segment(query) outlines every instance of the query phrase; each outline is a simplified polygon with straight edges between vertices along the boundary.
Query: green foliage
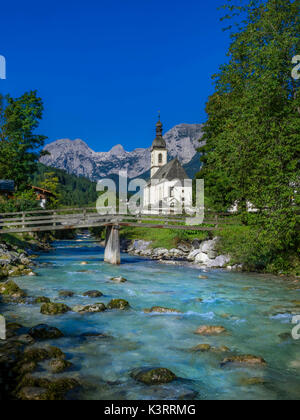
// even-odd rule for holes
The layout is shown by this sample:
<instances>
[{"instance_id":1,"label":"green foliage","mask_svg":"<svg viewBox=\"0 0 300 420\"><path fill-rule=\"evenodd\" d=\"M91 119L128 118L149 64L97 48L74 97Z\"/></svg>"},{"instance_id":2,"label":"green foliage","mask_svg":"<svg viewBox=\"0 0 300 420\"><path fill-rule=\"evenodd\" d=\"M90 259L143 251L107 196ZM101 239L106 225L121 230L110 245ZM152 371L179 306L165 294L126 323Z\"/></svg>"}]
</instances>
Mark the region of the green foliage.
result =
<instances>
[{"instance_id":1,"label":"green foliage","mask_svg":"<svg viewBox=\"0 0 300 420\"><path fill-rule=\"evenodd\" d=\"M32 210L36 210L40 209L38 202L36 199L36 195L33 190L24 190L26 191L18 192L15 194L13 199L7 199L3 197L0 197L0 213L20 212Z\"/></svg>"},{"instance_id":2,"label":"green foliage","mask_svg":"<svg viewBox=\"0 0 300 420\"><path fill-rule=\"evenodd\" d=\"M131 240L143 240L147 241L152 242L151 247L154 248L162 248L171 249L177 246L179 242L187 240L191 240L195 239L204 240L209 239L209 235L207 232L197 231L189 231L173 229L159 229L126 227L122 227L120 233L121 237Z\"/></svg>"},{"instance_id":3,"label":"green foliage","mask_svg":"<svg viewBox=\"0 0 300 420\"><path fill-rule=\"evenodd\" d=\"M244 221L252 228L248 238L249 247L243 258L246 259L247 252L257 267L271 266L273 261L277 261L273 267L285 269L286 255L296 253L299 249L299 204L300 170L299 164L300 144L300 97L299 92L300 82L291 77L292 57L300 53L300 37L299 1L281 0L266 0L264 1L252 1L244 7L235 8L230 1L228 18L231 14L240 19L237 32L231 35L232 41L229 51L229 62L221 67L219 72L215 77L215 92L210 98L207 105L208 120L204 127L206 146L200 150L203 154L202 161L204 165L198 176L205 178L206 186L207 204L218 210L227 210L230 205L237 202ZM247 203L251 203L259 211L252 216L247 213ZM251 248L256 248L255 253L251 252Z\"/></svg>"},{"instance_id":4,"label":"green foliage","mask_svg":"<svg viewBox=\"0 0 300 420\"><path fill-rule=\"evenodd\" d=\"M46 137L34 133L37 128L42 117L43 109L43 104L41 98L37 97L36 91L32 91L24 94L19 98L13 99L8 95L6 96L0 95L0 179L13 179L18 190L25 190L28 186L30 176L36 169L36 165L40 155L40 150L44 143Z\"/></svg>"},{"instance_id":5,"label":"green foliage","mask_svg":"<svg viewBox=\"0 0 300 420\"><path fill-rule=\"evenodd\" d=\"M49 191L54 195L50 197L49 197L47 201L47 208L51 208L53 209L57 208L61 200L61 195L59 191L59 179L56 175L55 172L46 172L44 175L44 181L41 182L39 186L44 189Z\"/></svg>"},{"instance_id":6,"label":"green foliage","mask_svg":"<svg viewBox=\"0 0 300 420\"><path fill-rule=\"evenodd\" d=\"M217 246L217 252L221 254L230 254L231 258L231 265L243 263L243 269L249 271L259 271L273 273L279 273L296 275L300 275L299 251L287 250L280 251L276 250L276 237L268 234L268 232L256 226L245 226L246 225L232 225L222 226L222 228L218 233L220 240Z\"/></svg>"},{"instance_id":7,"label":"green foliage","mask_svg":"<svg viewBox=\"0 0 300 420\"><path fill-rule=\"evenodd\" d=\"M69 174L62 170L54 168L50 168L40 163L37 165L37 170L32 177L32 183L38 186L45 185L47 174L50 170L54 177L58 179L58 185L56 185L56 193L59 198L59 206L83 207L89 205L95 205L98 195L96 188L96 183L92 182L86 178Z\"/></svg>"}]
</instances>

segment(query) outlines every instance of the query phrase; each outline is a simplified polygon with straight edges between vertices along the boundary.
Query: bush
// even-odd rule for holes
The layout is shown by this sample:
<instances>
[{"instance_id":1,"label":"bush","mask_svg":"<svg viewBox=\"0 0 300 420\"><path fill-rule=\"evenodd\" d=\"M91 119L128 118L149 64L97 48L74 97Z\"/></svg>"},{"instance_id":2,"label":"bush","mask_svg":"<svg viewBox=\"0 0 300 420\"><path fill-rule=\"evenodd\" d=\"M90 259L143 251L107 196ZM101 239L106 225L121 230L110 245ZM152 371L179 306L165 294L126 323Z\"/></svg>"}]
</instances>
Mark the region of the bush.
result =
<instances>
[{"instance_id":1,"label":"bush","mask_svg":"<svg viewBox=\"0 0 300 420\"><path fill-rule=\"evenodd\" d=\"M224 226L219 232L220 240L217 246L219 253L231 255L231 264L243 264L245 270L267 272L277 274L284 274L299 275L300 267L299 253L290 249L282 247L281 243L273 233L254 226L236 225Z\"/></svg>"},{"instance_id":2,"label":"bush","mask_svg":"<svg viewBox=\"0 0 300 420\"><path fill-rule=\"evenodd\" d=\"M40 209L39 202L37 201L35 192L32 190L21 192L15 194L14 198L10 199L5 199L7 198L0 197L0 213L20 212L25 211L36 210Z\"/></svg>"}]
</instances>

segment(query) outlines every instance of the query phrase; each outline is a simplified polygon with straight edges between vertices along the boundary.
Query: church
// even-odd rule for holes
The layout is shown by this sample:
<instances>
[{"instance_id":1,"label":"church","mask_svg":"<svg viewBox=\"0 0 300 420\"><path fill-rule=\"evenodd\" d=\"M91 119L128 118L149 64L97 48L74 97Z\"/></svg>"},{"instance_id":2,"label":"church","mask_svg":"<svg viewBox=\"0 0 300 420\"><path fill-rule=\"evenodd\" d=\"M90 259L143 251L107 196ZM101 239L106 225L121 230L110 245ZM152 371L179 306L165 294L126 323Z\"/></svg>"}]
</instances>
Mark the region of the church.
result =
<instances>
[{"instance_id":1,"label":"church","mask_svg":"<svg viewBox=\"0 0 300 420\"><path fill-rule=\"evenodd\" d=\"M153 142L151 150L151 160L150 179L144 189L143 200L143 214L182 214L187 208L192 206L192 181L187 175L184 169L177 158L168 162L168 153L166 143L163 137L163 127L160 118L156 125L156 137Z\"/></svg>"}]
</instances>

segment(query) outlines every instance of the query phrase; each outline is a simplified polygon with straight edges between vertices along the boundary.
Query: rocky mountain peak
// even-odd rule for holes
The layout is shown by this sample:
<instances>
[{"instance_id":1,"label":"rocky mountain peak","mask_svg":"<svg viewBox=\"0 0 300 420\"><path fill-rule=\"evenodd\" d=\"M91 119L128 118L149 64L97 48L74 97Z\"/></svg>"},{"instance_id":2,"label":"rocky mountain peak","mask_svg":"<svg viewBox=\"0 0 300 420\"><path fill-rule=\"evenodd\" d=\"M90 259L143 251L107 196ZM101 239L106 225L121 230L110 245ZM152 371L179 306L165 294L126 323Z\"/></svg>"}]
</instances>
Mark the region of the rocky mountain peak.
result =
<instances>
[{"instance_id":1,"label":"rocky mountain peak","mask_svg":"<svg viewBox=\"0 0 300 420\"><path fill-rule=\"evenodd\" d=\"M96 182L101 178L114 174L118 174L119 170L127 170L129 178L135 178L146 172L150 167L150 143L149 148L140 148L136 149L131 152L126 152L121 144L116 145L108 152L94 152L82 139L69 140L71 139L59 139L45 146L44 150L48 151L51 154L40 158L43 164L65 170L69 173L84 176ZM182 164L186 164L190 162L196 154L196 150L200 145L199 141L202 137L202 124L179 124L167 132L164 136L167 145L169 157L173 158L177 157Z\"/></svg>"}]
</instances>

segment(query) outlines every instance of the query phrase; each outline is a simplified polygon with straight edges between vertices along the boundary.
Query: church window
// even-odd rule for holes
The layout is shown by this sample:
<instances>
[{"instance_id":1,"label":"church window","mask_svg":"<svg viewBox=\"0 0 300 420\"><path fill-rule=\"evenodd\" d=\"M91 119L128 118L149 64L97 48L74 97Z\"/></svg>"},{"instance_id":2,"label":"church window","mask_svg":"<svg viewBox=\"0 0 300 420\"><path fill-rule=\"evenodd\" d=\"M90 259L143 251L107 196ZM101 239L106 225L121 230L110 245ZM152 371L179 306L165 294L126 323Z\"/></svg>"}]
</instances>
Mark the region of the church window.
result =
<instances>
[{"instance_id":1,"label":"church window","mask_svg":"<svg viewBox=\"0 0 300 420\"><path fill-rule=\"evenodd\" d=\"M158 160L159 164L162 164L163 158L162 154L160 153L158 156Z\"/></svg>"}]
</instances>

